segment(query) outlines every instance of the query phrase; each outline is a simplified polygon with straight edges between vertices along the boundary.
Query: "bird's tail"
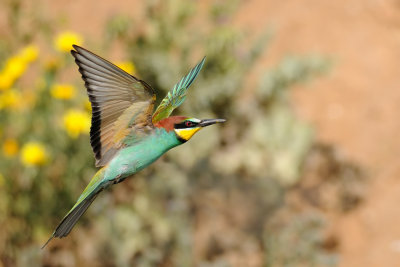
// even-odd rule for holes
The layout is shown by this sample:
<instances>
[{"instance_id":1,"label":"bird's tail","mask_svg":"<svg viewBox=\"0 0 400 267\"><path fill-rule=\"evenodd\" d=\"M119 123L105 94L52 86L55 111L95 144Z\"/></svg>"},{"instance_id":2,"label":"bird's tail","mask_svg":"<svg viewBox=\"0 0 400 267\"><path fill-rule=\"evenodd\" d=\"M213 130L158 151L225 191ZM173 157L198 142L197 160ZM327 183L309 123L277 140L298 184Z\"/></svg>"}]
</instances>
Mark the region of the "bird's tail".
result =
<instances>
[{"instance_id":1,"label":"bird's tail","mask_svg":"<svg viewBox=\"0 0 400 267\"><path fill-rule=\"evenodd\" d=\"M76 203L73 207L63 219L57 227L49 239L42 247L42 249L55 237L62 238L68 235L79 219L85 212L100 192L104 189L102 185L104 174L104 169L100 169L92 179L83 192Z\"/></svg>"}]
</instances>

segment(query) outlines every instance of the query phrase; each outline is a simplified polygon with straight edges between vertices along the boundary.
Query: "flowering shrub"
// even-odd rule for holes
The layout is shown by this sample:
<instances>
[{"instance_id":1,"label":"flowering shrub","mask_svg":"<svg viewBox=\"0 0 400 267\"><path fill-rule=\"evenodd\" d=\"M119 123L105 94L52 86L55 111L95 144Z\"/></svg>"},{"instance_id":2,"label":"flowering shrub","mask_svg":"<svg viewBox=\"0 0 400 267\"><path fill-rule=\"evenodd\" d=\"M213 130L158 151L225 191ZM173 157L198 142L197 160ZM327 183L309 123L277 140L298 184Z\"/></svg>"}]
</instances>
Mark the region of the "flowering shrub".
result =
<instances>
[{"instance_id":1,"label":"flowering shrub","mask_svg":"<svg viewBox=\"0 0 400 267\"><path fill-rule=\"evenodd\" d=\"M69 208L77 196L77 192L85 186L85 180L95 172L88 137L90 126L90 105L78 72L74 79L64 80L60 78L68 68L75 65L68 54L73 44L83 43L82 37L75 33L68 31L54 37L53 47L41 47L32 41L26 43L22 40L18 40L19 46L0 47L0 85L0 203L0 225L6 234L0 236L0 264L4 258L18 259L23 250L17 249L27 244L40 243L45 240L55 224ZM3 36L3 40L12 40L11 37ZM62 201L55 200L64 195ZM40 29L36 37L40 38Z\"/></svg>"},{"instance_id":2,"label":"flowering shrub","mask_svg":"<svg viewBox=\"0 0 400 267\"><path fill-rule=\"evenodd\" d=\"M297 119L291 110L287 96L291 85L311 77L326 68L326 62L318 57L293 57L285 59L275 68L267 70L255 88L247 88L247 75L268 42L268 34L248 46L243 44L244 36L224 22L229 14L218 5L212 7L208 19L201 24L203 32L195 30L191 18L196 7L194 1L151 1L144 7L145 19L141 21L120 15L111 17L106 27L104 40L95 40L99 45L89 49L108 59L106 48L117 42L129 61L115 62L120 68L150 83L156 90L159 100L203 55L207 55L207 60L201 73L191 88L185 102L176 113L204 118L228 118L226 125L208 129L186 145L171 151L158 162L99 198L66 239L56 240L44 252L39 249L50 235L53 229L75 202L77 198L95 172L94 161L89 142L91 108L80 76L69 52L74 44L82 45L85 39L77 32L68 31L55 33L52 29L28 29L26 36L18 32L0 38L6 42L0 49L0 217L0 265L62 265L59 260L62 255L72 260L64 265L173 266L214 265L219 260L211 254L224 250L245 255L249 247L258 251L258 257L263 260L264 237L269 235L263 227L268 218L283 201L286 187L296 184L301 176L302 163L313 141L311 128ZM204 239L200 250L195 253L198 233L208 233L219 230L212 223L195 223L198 218L211 213L224 222L230 216L244 216L250 222L231 230L231 221L223 232ZM320 265L301 250L295 250L281 261L286 262L299 255L315 265ZM305 246L318 252L318 238L304 241ZM316 220L305 218L298 228L305 229ZM226 233L237 238L216 244ZM19 11L2 3L11 16ZM147 26L142 28L132 27L133 23ZM282 249L287 245L282 240ZM207 212L219 208L218 212Z\"/></svg>"}]
</instances>

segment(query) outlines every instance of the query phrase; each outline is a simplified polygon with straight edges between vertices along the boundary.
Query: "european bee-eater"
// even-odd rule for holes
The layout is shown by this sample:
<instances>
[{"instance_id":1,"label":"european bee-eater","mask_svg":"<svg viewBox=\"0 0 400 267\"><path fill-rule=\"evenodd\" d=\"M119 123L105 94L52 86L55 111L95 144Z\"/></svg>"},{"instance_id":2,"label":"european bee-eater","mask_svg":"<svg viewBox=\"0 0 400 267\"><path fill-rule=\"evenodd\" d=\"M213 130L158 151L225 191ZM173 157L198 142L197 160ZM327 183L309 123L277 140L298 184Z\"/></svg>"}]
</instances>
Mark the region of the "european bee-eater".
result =
<instances>
[{"instance_id":1,"label":"european bee-eater","mask_svg":"<svg viewBox=\"0 0 400 267\"><path fill-rule=\"evenodd\" d=\"M50 238L43 247L54 237L62 238L68 235L79 219L102 190L131 176L149 165L170 149L186 142L198 131L204 127L226 121L222 119L197 119L192 117L176 116L169 117L173 110L184 102L188 88L193 82L204 64L205 58L199 63L169 91L153 114L154 105L156 98L154 91L149 84L129 74L108 61L75 44L71 53L75 60L84 81L92 108L92 117L90 133L90 141L96 160L96 167L102 167L94 176L78 199L76 203L59 224Z\"/></svg>"}]
</instances>

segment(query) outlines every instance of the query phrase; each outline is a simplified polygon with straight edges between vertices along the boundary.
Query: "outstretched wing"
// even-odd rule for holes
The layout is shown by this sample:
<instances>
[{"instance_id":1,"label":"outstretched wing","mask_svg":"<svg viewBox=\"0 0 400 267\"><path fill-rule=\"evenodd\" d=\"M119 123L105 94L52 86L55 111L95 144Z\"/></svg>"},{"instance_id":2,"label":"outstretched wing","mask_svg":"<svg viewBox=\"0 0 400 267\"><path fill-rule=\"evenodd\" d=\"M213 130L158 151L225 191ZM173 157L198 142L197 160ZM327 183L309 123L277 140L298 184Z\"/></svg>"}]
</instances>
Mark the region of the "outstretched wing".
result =
<instances>
[{"instance_id":1,"label":"outstretched wing","mask_svg":"<svg viewBox=\"0 0 400 267\"><path fill-rule=\"evenodd\" d=\"M96 166L102 166L106 165L119 149L124 146L126 139L139 138L144 135L150 130L154 128L151 119L151 114L153 110L155 99L155 95L153 89L146 83L127 73L113 64L102 58L81 47L74 45L74 50L70 50L73 56L85 83L92 107L92 123L90 131L90 141L96 160Z\"/></svg>"},{"instance_id":2,"label":"outstretched wing","mask_svg":"<svg viewBox=\"0 0 400 267\"><path fill-rule=\"evenodd\" d=\"M201 69L205 61L205 57L184 77L180 81L180 82L175 85L172 90L169 91L157 108L153 115L152 120L154 124L163 119L169 117L173 110L179 106L184 102L186 96L187 90L193 82L197 76Z\"/></svg>"}]
</instances>

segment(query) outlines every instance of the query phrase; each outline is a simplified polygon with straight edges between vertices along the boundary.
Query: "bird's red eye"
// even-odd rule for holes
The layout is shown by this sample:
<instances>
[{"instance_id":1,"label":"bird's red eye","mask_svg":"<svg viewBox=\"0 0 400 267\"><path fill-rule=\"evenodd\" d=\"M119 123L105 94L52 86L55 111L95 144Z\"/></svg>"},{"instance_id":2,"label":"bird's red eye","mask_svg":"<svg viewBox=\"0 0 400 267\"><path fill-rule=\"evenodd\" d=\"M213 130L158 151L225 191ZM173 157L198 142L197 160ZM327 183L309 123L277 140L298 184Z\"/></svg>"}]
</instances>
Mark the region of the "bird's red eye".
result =
<instances>
[{"instance_id":1,"label":"bird's red eye","mask_svg":"<svg viewBox=\"0 0 400 267\"><path fill-rule=\"evenodd\" d=\"M193 123L190 121L186 121L185 124L186 127L192 127Z\"/></svg>"}]
</instances>

